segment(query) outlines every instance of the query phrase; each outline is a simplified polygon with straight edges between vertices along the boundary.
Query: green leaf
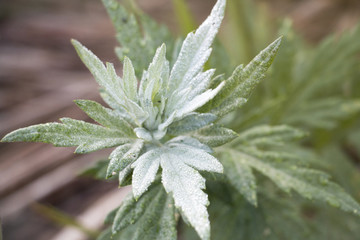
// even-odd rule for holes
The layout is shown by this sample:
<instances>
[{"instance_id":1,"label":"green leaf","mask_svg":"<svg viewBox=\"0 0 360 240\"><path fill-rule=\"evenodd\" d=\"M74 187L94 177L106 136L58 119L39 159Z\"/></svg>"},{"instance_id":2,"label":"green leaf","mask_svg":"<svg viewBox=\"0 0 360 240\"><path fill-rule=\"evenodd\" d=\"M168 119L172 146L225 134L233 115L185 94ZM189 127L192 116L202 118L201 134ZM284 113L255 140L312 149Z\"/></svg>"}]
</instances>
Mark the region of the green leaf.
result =
<instances>
[{"instance_id":1,"label":"green leaf","mask_svg":"<svg viewBox=\"0 0 360 240\"><path fill-rule=\"evenodd\" d=\"M337 207L345 211L360 215L360 205L338 185L330 181L328 175L320 171L281 163L271 163L241 152L232 150L231 152L236 159L240 159L245 164L255 169L271 179L279 188L288 193L293 190L306 198L319 200L325 202L334 207Z\"/></svg>"},{"instance_id":2,"label":"green leaf","mask_svg":"<svg viewBox=\"0 0 360 240\"><path fill-rule=\"evenodd\" d=\"M106 172L106 177L108 178L119 172L123 171L126 167L130 166L138 157L145 143L141 140L137 140L133 142L135 143L129 144L125 144L116 148L110 155L110 160L109 165Z\"/></svg>"},{"instance_id":3,"label":"green leaf","mask_svg":"<svg viewBox=\"0 0 360 240\"><path fill-rule=\"evenodd\" d=\"M161 185L156 185L149 189L137 202L131 195L126 198L116 213L112 228L112 231L114 235L112 239L122 239L141 240L146 239L169 240L177 240L176 227L175 208L171 196L168 196Z\"/></svg>"},{"instance_id":4,"label":"green leaf","mask_svg":"<svg viewBox=\"0 0 360 240\"><path fill-rule=\"evenodd\" d=\"M243 195L248 202L257 207L256 179L254 175L253 175L251 167L243 163L241 159L234 159L229 153L225 152L221 154L220 160L224 167L224 174L226 175L229 182L239 193Z\"/></svg>"},{"instance_id":5,"label":"green leaf","mask_svg":"<svg viewBox=\"0 0 360 240\"><path fill-rule=\"evenodd\" d=\"M202 143L196 139L188 136L178 136L168 141L167 144L170 145L184 144L195 148L198 149L204 150L206 152L211 154L213 152L211 148L208 146Z\"/></svg>"},{"instance_id":6,"label":"green leaf","mask_svg":"<svg viewBox=\"0 0 360 240\"><path fill-rule=\"evenodd\" d=\"M92 52L75 40L72 40L72 44L73 44L78 54L83 62L88 68L93 75L94 75L95 79L111 98L120 108L124 108L131 117L136 124L140 126L148 117L148 114L135 102L129 99L126 94L121 84L121 78L117 76L114 68L112 64L108 63L106 68L104 65Z\"/></svg>"},{"instance_id":7,"label":"green leaf","mask_svg":"<svg viewBox=\"0 0 360 240\"><path fill-rule=\"evenodd\" d=\"M110 212L109 212L105 218L104 223L107 224L113 224L115 218L117 213L120 208L120 206L114 209ZM125 199L121 202L124 203L126 199ZM128 196L130 196L129 194Z\"/></svg>"},{"instance_id":8,"label":"green leaf","mask_svg":"<svg viewBox=\"0 0 360 240\"><path fill-rule=\"evenodd\" d=\"M211 125L205 127L199 130L192 134L191 133L192 137L193 137L197 139L201 142L211 147L217 147L229 142L236 138L239 135L230 129L225 128L215 124L211 124Z\"/></svg>"},{"instance_id":9,"label":"green leaf","mask_svg":"<svg viewBox=\"0 0 360 240\"><path fill-rule=\"evenodd\" d=\"M284 239L299 240L308 239L314 234L310 234L312 229L308 225L309 218L302 217L300 207L294 198L287 196L285 198L278 194L268 194L267 190L272 190L267 187L260 190L258 208L252 205L244 199L238 197L238 194L230 187L225 183L211 182L207 186L209 192L211 204L209 208L210 219L212 224L211 233L212 239L217 240L229 239L244 240L286 240ZM216 192L223 188L222 196L217 197ZM185 235L185 239L190 240L196 238L189 238Z\"/></svg>"},{"instance_id":10,"label":"green leaf","mask_svg":"<svg viewBox=\"0 0 360 240\"><path fill-rule=\"evenodd\" d=\"M162 152L162 148L157 148L150 150L140 156L132 165L134 169L132 177L132 184L134 197L137 199L145 192L147 191L150 185L155 179L157 173L160 166L160 161Z\"/></svg>"},{"instance_id":11,"label":"green leaf","mask_svg":"<svg viewBox=\"0 0 360 240\"><path fill-rule=\"evenodd\" d=\"M130 164L129 166L128 166L123 170L119 172L119 186L126 186L131 184L132 182L132 169Z\"/></svg>"},{"instance_id":12,"label":"green leaf","mask_svg":"<svg viewBox=\"0 0 360 240\"><path fill-rule=\"evenodd\" d=\"M283 121L289 124L307 127L308 128L315 128L332 129L339 125L340 120L345 119L352 115L360 110L360 101L357 99L351 100L347 100L340 98L323 98L308 102L300 105L291 115L285 116Z\"/></svg>"},{"instance_id":13,"label":"green leaf","mask_svg":"<svg viewBox=\"0 0 360 240\"><path fill-rule=\"evenodd\" d=\"M87 100L75 100L75 103L91 118L97 122L105 127L113 129L115 129L122 132L125 136L131 137L135 137L132 126L125 120L122 117L118 112L104 107L102 106L98 103L93 101Z\"/></svg>"},{"instance_id":14,"label":"green leaf","mask_svg":"<svg viewBox=\"0 0 360 240\"><path fill-rule=\"evenodd\" d=\"M116 48L116 52L120 60L123 61L126 55L133 60L136 75L139 76L142 74L143 70L147 68L148 64L153 56L156 48L165 42L171 54L172 50L172 40L173 40L169 31L166 27L158 24L152 19L143 14L137 15L139 22L134 15L130 13L116 0L102 0L103 3L115 27L117 39L121 46L121 47ZM143 34L141 31L142 28Z\"/></svg>"},{"instance_id":15,"label":"green leaf","mask_svg":"<svg viewBox=\"0 0 360 240\"><path fill-rule=\"evenodd\" d=\"M300 139L307 135L306 133L302 131L292 127L285 125L273 126L265 125L261 125L249 129L241 133L238 138L234 142L234 144L250 145L254 146L269 145L277 145L287 143L295 140Z\"/></svg>"},{"instance_id":16,"label":"green leaf","mask_svg":"<svg viewBox=\"0 0 360 240\"><path fill-rule=\"evenodd\" d=\"M63 147L78 146L75 152L78 153L86 153L98 150L100 149L112 147L124 144L133 141L125 136L124 137L122 132L116 130L103 127L93 124L87 123L83 121L66 118L60 119L62 123L51 123L41 124L19 129L5 136L2 140L4 142L14 142L18 141L31 142L39 142L50 143L58 147Z\"/></svg>"},{"instance_id":17,"label":"green leaf","mask_svg":"<svg viewBox=\"0 0 360 240\"><path fill-rule=\"evenodd\" d=\"M194 33L189 33L184 41L178 57L175 63L169 79L169 87L171 94L175 89L181 90L187 87L188 83L198 74L200 73L205 63L209 57L211 52L211 48L210 47L217 33L223 18L226 0L219 0L214 7L210 15L199 27Z\"/></svg>"},{"instance_id":18,"label":"green leaf","mask_svg":"<svg viewBox=\"0 0 360 240\"><path fill-rule=\"evenodd\" d=\"M168 128L167 133L173 135L180 135L188 133L199 129L208 125L212 122L215 121L216 117L215 115L206 113L202 114L196 113L192 113L180 120L173 122Z\"/></svg>"},{"instance_id":19,"label":"green leaf","mask_svg":"<svg viewBox=\"0 0 360 240\"><path fill-rule=\"evenodd\" d=\"M90 51L79 42L73 39L71 41L75 48L79 56L83 62L93 75L95 79L98 83L118 104L122 106L124 102L122 98L123 89L121 87L121 82L119 77L113 77L114 72L112 69L111 64L108 65L108 68L106 68L99 58Z\"/></svg>"},{"instance_id":20,"label":"green leaf","mask_svg":"<svg viewBox=\"0 0 360 240\"><path fill-rule=\"evenodd\" d=\"M132 64L131 60L127 57L124 57L123 72L124 88L124 92L127 93L128 96L130 100L136 101L138 96L137 93L138 83L137 79L135 75L135 71Z\"/></svg>"},{"instance_id":21,"label":"green leaf","mask_svg":"<svg viewBox=\"0 0 360 240\"><path fill-rule=\"evenodd\" d=\"M220 117L223 116L246 103L246 100L250 95L254 89L263 79L265 73L270 66L274 59L279 48L281 41L280 37L271 44L257 55L245 68L241 65L236 68L232 75L225 81L225 85L214 99L204 106L201 110L203 112L208 112L210 111Z\"/></svg>"},{"instance_id":22,"label":"green leaf","mask_svg":"<svg viewBox=\"0 0 360 240\"><path fill-rule=\"evenodd\" d=\"M201 190L205 188L205 180L195 169L214 172L222 172L222 166L215 158L204 151L186 145L171 143L168 148L163 148L160 157L160 162L162 169L162 182L167 192L172 194L176 205L181 211L183 215L195 229L201 238L202 239L210 239L210 224L206 207L209 203L206 194Z\"/></svg>"}]
</instances>

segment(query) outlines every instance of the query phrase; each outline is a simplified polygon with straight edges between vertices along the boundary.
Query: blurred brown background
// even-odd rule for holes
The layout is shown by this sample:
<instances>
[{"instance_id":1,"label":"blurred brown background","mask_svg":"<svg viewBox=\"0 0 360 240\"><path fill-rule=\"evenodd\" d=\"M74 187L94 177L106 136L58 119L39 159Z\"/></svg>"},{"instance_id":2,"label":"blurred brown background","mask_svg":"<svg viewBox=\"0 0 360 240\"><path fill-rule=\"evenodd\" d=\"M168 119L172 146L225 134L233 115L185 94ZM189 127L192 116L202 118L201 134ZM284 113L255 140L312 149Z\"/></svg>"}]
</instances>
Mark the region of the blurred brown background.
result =
<instances>
[{"instance_id":1,"label":"blurred brown background","mask_svg":"<svg viewBox=\"0 0 360 240\"><path fill-rule=\"evenodd\" d=\"M71 38L77 39L90 49L103 60L113 62L120 67L113 50L116 45L113 29L100 0L82 0L62 1L40 0L1 0L0 5L0 137L13 130L33 124L55 121L64 116L78 119L89 120L73 103L73 99L88 99L100 101L95 81L80 61L70 43ZM84 234L71 228L62 228L45 216L35 202L53 206L74 218L84 226L90 229L99 229L107 212L116 207L129 189L117 190L117 184L113 182L102 182L83 177L76 177L80 171L108 154L107 150L87 155L73 155L73 149L65 148L57 148L44 144L16 143L8 144L0 143L0 215L2 219L4 239L14 240L29 239L43 240L48 239L88 239ZM339 33L357 23L360 16L360 0L257 0L258 4L266 5L273 19L285 16L293 19L295 28L311 43L315 43L330 33L335 32ZM159 21L170 26L171 30L176 33L176 24L170 0L138 0L140 7ZM199 23L206 17L215 1L211 0L193 0L188 2Z\"/></svg>"}]
</instances>

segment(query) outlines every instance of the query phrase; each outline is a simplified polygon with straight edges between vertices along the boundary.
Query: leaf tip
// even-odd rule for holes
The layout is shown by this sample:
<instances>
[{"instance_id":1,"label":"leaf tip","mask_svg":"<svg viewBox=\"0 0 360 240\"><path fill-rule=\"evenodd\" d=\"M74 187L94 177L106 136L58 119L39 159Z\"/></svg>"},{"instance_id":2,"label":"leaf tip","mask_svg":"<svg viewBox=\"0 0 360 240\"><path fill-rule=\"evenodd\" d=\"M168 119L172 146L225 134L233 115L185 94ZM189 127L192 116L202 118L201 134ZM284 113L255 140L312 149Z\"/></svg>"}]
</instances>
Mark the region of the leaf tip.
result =
<instances>
[{"instance_id":1,"label":"leaf tip","mask_svg":"<svg viewBox=\"0 0 360 240\"><path fill-rule=\"evenodd\" d=\"M74 39L71 39L70 41L72 45L76 48L80 47L81 45L81 44L78 40Z\"/></svg>"}]
</instances>

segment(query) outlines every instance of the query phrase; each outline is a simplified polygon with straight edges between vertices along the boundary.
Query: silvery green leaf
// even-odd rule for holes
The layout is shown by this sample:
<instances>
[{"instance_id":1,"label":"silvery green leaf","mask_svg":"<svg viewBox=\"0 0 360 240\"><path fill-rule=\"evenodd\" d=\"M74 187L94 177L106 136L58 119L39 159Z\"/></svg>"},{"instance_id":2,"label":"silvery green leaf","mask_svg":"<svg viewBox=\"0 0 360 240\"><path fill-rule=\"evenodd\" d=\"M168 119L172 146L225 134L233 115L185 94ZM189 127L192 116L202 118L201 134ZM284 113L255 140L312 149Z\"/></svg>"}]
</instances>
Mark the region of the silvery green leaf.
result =
<instances>
[{"instance_id":1,"label":"silvery green leaf","mask_svg":"<svg viewBox=\"0 0 360 240\"><path fill-rule=\"evenodd\" d=\"M200 73L193 78L188 85L191 89L191 90L188 96L189 99L193 99L196 96L202 93L209 88L209 85L213 75L214 75L215 71L215 69L211 69Z\"/></svg>"},{"instance_id":2,"label":"silvery green leaf","mask_svg":"<svg viewBox=\"0 0 360 240\"><path fill-rule=\"evenodd\" d=\"M125 55L124 59L123 70L124 92L128 97L131 100L136 101L137 99L137 92L138 82L136 78L135 73L131 60L127 57Z\"/></svg>"},{"instance_id":3,"label":"silvery green leaf","mask_svg":"<svg viewBox=\"0 0 360 240\"><path fill-rule=\"evenodd\" d=\"M264 79L265 73L272 63L280 46L282 38L280 37L272 43L255 57L245 68L241 65L236 68L231 76L225 81L225 85L216 97L210 102L201 109L202 112L208 112L214 108L219 107L211 113L216 112L222 116L234 110L233 107L229 107L224 110L221 110L222 108L227 106L228 103L233 102L240 98L241 100L238 100L234 106L241 106L246 102L242 99L247 99L250 95L255 87Z\"/></svg>"},{"instance_id":4,"label":"silvery green leaf","mask_svg":"<svg viewBox=\"0 0 360 240\"><path fill-rule=\"evenodd\" d=\"M79 56L83 62L87 67L93 75L95 79L101 87L103 87L106 92L120 105L125 104L120 94L123 93L123 89L121 87L120 78L114 78L113 75L112 64L108 64L108 68L106 68L99 58L95 55L89 50L76 40L72 40L72 44L73 44Z\"/></svg>"},{"instance_id":5,"label":"silvery green leaf","mask_svg":"<svg viewBox=\"0 0 360 240\"><path fill-rule=\"evenodd\" d=\"M228 152L222 152L220 159L224 167L224 173L230 183L239 193L243 195L246 200L253 205L257 207L256 179L254 175L253 175L251 167L243 163L241 158L235 158Z\"/></svg>"},{"instance_id":6,"label":"silvery green leaf","mask_svg":"<svg viewBox=\"0 0 360 240\"><path fill-rule=\"evenodd\" d=\"M145 76L140 83L140 89L139 87L140 96L144 101L146 100L151 101L153 98L155 94L159 89L162 85L158 83L161 83L163 70L166 65L166 56L165 58L166 51L166 47L163 43L156 51L155 56L154 56L152 61L149 66L148 70L146 71L144 76Z\"/></svg>"},{"instance_id":7,"label":"silvery green leaf","mask_svg":"<svg viewBox=\"0 0 360 240\"><path fill-rule=\"evenodd\" d=\"M210 89L195 97L190 101L184 104L184 106L181 106L179 110L176 113L176 115L178 119L189 113L194 111L202 106L216 96L216 94L220 91L224 84L222 83L219 85L214 89Z\"/></svg>"},{"instance_id":8,"label":"silvery green leaf","mask_svg":"<svg viewBox=\"0 0 360 240\"><path fill-rule=\"evenodd\" d=\"M223 168L220 162L214 157L205 151L186 144L178 143L171 143L173 144L169 144L171 154L174 156L177 156L178 161L181 161L197 170L204 171L212 172L221 173L223 172Z\"/></svg>"},{"instance_id":9,"label":"silvery green leaf","mask_svg":"<svg viewBox=\"0 0 360 240\"><path fill-rule=\"evenodd\" d=\"M220 26L221 22L223 18L226 0L219 0L214 7L210 15L200 26L194 33L189 33L184 41L178 57L175 63L169 79L169 87L171 94L175 89L182 88L180 89L187 87L187 84L201 71L211 52L211 48L210 47Z\"/></svg>"},{"instance_id":10,"label":"silvery green leaf","mask_svg":"<svg viewBox=\"0 0 360 240\"><path fill-rule=\"evenodd\" d=\"M132 177L132 181L133 193L135 198L139 198L144 192L148 190L148 188L155 179L157 173L160 165L160 163L162 148L156 148L146 152L139 157L132 165L134 169Z\"/></svg>"},{"instance_id":11,"label":"silvery green leaf","mask_svg":"<svg viewBox=\"0 0 360 240\"><path fill-rule=\"evenodd\" d=\"M127 56L133 60L136 75L139 76L148 65L155 52L156 48L165 42L170 53L172 52L173 44L173 39L169 30L165 26L158 24L151 18L141 13L135 12L136 16L135 16L125 9L118 0L102 0L103 3L112 21L116 31L116 37L121 46L114 50L122 62L125 56ZM169 54L168 59L171 59Z\"/></svg>"},{"instance_id":12,"label":"silvery green leaf","mask_svg":"<svg viewBox=\"0 0 360 240\"><path fill-rule=\"evenodd\" d=\"M133 126L136 126L136 124L134 121L125 109L114 100L104 89L100 89L100 95L106 104L112 108L112 109L116 110L117 114L118 114Z\"/></svg>"},{"instance_id":13,"label":"silvery green leaf","mask_svg":"<svg viewBox=\"0 0 360 240\"><path fill-rule=\"evenodd\" d=\"M179 135L187 133L201 128L211 123L216 120L217 116L212 114L206 113L201 114L199 113L191 113L182 119L174 122L168 127L167 133L173 135Z\"/></svg>"},{"instance_id":14,"label":"silvery green leaf","mask_svg":"<svg viewBox=\"0 0 360 240\"><path fill-rule=\"evenodd\" d=\"M153 129L160 124L162 112L165 107L165 101L164 96L166 88L163 84L164 80L166 83L169 69L168 67L168 63L165 56L166 52L166 48L164 44L158 48L153 59L153 60L148 69L149 70L144 73L144 77L141 82L139 92L140 98L140 102L143 109L149 113L149 117L145 123L145 126L149 129Z\"/></svg>"},{"instance_id":15,"label":"silvery green leaf","mask_svg":"<svg viewBox=\"0 0 360 240\"><path fill-rule=\"evenodd\" d=\"M171 124L173 123L176 118L177 114L177 110L175 110L165 121L158 126L158 129L161 131L166 131L167 127Z\"/></svg>"},{"instance_id":16,"label":"silvery green leaf","mask_svg":"<svg viewBox=\"0 0 360 240\"><path fill-rule=\"evenodd\" d=\"M306 134L306 133L298 129L288 126L284 125L274 126L264 125L260 125L262 126L257 126L249 129L241 133L236 140L236 144L251 145L268 145L283 144L293 140L303 138Z\"/></svg>"},{"instance_id":17,"label":"silvery green leaf","mask_svg":"<svg viewBox=\"0 0 360 240\"><path fill-rule=\"evenodd\" d=\"M197 139L201 142L211 147L217 147L229 142L236 138L238 134L230 129L225 128L220 126L216 124L212 124L210 125L205 127L191 134L191 136Z\"/></svg>"},{"instance_id":18,"label":"silvery green leaf","mask_svg":"<svg viewBox=\"0 0 360 240\"><path fill-rule=\"evenodd\" d=\"M141 125L149 116L149 114L145 111L135 102L129 99L126 99L125 105L123 106L124 108L138 126L142 126Z\"/></svg>"},{"instance_id":19,"label":"silvery green leaf","mask_svg":"<svg viewBox=\"0 0 360 240\"><path fill-rule=\"evenodd\" d=\"M168 147L169 146L172 146L178 144L185 144L194 147L194 148L201 149L209 153L211 153L213 152L211 148L204 144L203 144L198 140L194 138L187 136L178 136L180 137L176 137L167 142Z\"/></svg>"},{"instance_id":20,"label":"silvery green leaf","mask_svg":"<svg viewBox=\"0 0 360 240\"><path fill-rule=\"evenodd\" d=\"M100 124L108 128L116 129L117 130L123 132L123 134L129 137L135 137L132 126L125 120L122 117L118 112L104 107L102 106L98 103L93 101L87 100L75 100L75 103L91 118Z\"/></svg>"},{"instance_id":21,"label":"silvery green leaf","mask_svg":"<svg viewBox=\"0 0 360 240\"><path fill-rule=\"evenodd\" d=\"M126 168L119 172L119 186L125 186L130 185L132 180L131 176L132 170L131 165L128 165Z\"/></svg>"},{"instance_id":22,"label":"silvery green leaf","mask_svg":"<svg viewBox=\"0 0 360 240\"><path fill-rule=\"evenodd\" d=\"M201 239L206 240L210 239L210 224L206 207L209 203L207 195L201 190L205 188L205 180L196 170L189 166L179 159L177 154L172 152L172 149L168 149L167 151L163 151L161 155L162 178L162 182L167 193L172 193L176 206L181 209L181 212L195 229L199 235Z\"/></svg>"},{"instance_id":23,"label":"silvery green leaf","mask_svg":"<svg viewBox=\"0 0 360 240\"><path fill-rule=\"evenodd\" d=\"M243 163L255 169L271 179L279 188L288 193L293 190L306 198L319 200L327 203L332 206L337 207L345 211L360 215L360 205L338 185L329 180L329 176L325 173L317 170L295 166L290 166L283 163L273 163L267 162L245 153L232 150L232 154L237 158L242 160Z\"/></svg>"},{"instance_id":24,"label":"silvery green leaf","mask_svg":"<svg viewBox=\"0 0 360 240\"><path fill-rule=\"evenodd\" d=\"M112 64L107 64L107 69L104 65L92 52L75 40L71 40L78 54L84 63L88 68L93 75L94 75L95 79L99 84L109 95L116 103L125 109L132 118L136 124L140 126L147 118L148 114L136 103L130 99L127 98L124 92L121 79L117 76Z\"/></svg>"},{"instance_id":25,"label":"silvery green leaf","mask_svg":"<svg viewBox=\"0 0 360 240\"><path fill-rule=\"evenodd\" d=\"M32 142L39 142L50 143L56 146L61 147L78 146L75 152L78 153L86 153L98 150L100 149L112 147L120 145L133 141L133 140L124 136L122 132L116 130L103 127L98 125L87 123L83 121L66 118L60 119L62 123L51 123L41 124L19 129L6 135L2 140L4 142L13 142L17 141Z\"/></svg>"},{"instance_id":26,"label":"silvery green leaf","mask_svg":"<svg viewBox=\"0 0 360 240\"><path fill-rule=\"evenodd\" d=\"M146 141L151 142L153 140L153 136L152 135L147 129L143 128L135 128L134 131L135 132L137 137Z\"/></svg>"},{"instance_id":27,"label":"silvery green leaf","mask_svg":"<svg viewBox=\"0 0 360 240\"><path fill-rule=\"evenodd\" d=\"M130 144L125 144L116 148L110 155L110 161L108 166L107 171L106 177L108 178L115 174L116 173L122 171L128 166L132 164L138 157L145 143L141 140L136 140L134 143Z\"/></svg>"},{"instance_id":28,"label":"silvery green leaf","mask_svg":"<svg viewBox=\"0 0 360 240\"><path fill-rule=\"evenodd\" d=\"M328 98L316 99L317 100L311 99L310 101L301 104L285 116L283 121L287 124L301 126L305 126L313 128L332 129L336 127L341 119L345 119L355 113L359 111L360 107L360 103L359 99L350 99L352 100L330 97L326 97Z\"/></svg>"},{"instance_id":29,"label":"silvery green leaf","mask_svg":"<svg viewBox=\"0 0 360 240\"><path fill-rule=\"evenodd\" d=\"M159 91L160 87L162 87L161 82L163 73L166 68L167 64L166 57L166 48L165 44L162 44L156 51L155 55L152 61L149 66L148 71L148 78L156 83L148 90L147 90L151 96L148 98L151 99L155 96L155 93Z\"/></svg>"},{"instance_id":30,"label":"silvery green leaf","mask_svg":"<svg viewBox=\"0 0 360 240\"><path fill-rule=\"evenodd\" d=\"M234 93L238 92L242 93L242 97L247 98L249 97L253 90L257 85L264 78L264 74L271 65L277 53L281 43L283 37L280 37L263 50L245 67L243 71L242 78L239 84L235 89Z\"/></svg>"},{"instance_id":31,"label":"silvery green leaf","mask_svg":"<svg viewBox=\"0 0 360 240\"><path fill-rule=\"evenodd\" d=\"M167 114L172 113L175 109L179 109L179 107L192 100L197 96L201 94L208 89L210 80L214 73L213 69L207 70L209 71L199 73L195 78L191 80L185 88L180 88L174 91L174 92L169 98L167 102L166 110Z\"/></svg>"},{"instance_id":32,"label":"silvery green leaf","mask_svg":"<svg viewBox=\"0 0 360 240\"><path fill-rule=\"evenodd\" d=\"M161 185L157 184L149 189L142 197L137 200L130 195L125 199L120 207L117 211L112 226L113 237L110 236L106 239L122 239L143 240L147 239L166 240L177 240L176 227L176 223L177 221L175 213L175 209L172 197L166 193Z\"/></svg>"},{"instance_id":33,"label":"silvery green leaf","mask_svg":"<svg viewBox=\"0 0 360 240\"><path fill-rule=\"evenodd\" d=\"M206 104L201 109L202 112L208 112L218 106L226 100L240 83L242 79L242 75L244 68L245 67L241 64L235 69L230 77L223 82L225 82L224 86L214 99ZM230 103L232 100L231 98Z\"/></svg>"},{"instance_id":34,"label":"silvery green leaf","mask_svg":"<svg viewBox=\"0 0 360 240\"><path fill-rule=\"evenodd\" d=\"M246 102L247 104L247 98L237 97L233 99L227 99L222 102L219 106L212 109L211 112L213 114L219 117L220 118L229 113L239 108L245 104Z\"/></svg>"}]
</instances>

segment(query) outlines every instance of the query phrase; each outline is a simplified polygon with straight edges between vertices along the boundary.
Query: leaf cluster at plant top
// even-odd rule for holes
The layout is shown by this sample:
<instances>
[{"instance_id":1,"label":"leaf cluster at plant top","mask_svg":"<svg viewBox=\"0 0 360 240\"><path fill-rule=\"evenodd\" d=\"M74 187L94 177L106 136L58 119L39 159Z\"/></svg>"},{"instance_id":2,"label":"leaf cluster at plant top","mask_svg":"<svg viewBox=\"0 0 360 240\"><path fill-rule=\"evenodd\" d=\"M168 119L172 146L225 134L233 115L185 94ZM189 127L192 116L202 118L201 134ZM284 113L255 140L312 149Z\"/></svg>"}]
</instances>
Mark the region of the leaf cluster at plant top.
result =
<instances>
[{"instance_id":1,"label":"leaf cluster at plant top","mask_svg":"<svg viewBox=\"0 0 360 240\"><path fill-rule=\"evenodd\" d=\"M112 225L98 239L176 239L179 216L194 228L200 239L210 239L210 232L215 239L233 239L231 227L226 238L211 231L208 211L209 197L217 207L228 194L236 206L250 204L246 212L233 215L226 206L215 208L221 216L227 216L236 222L247 213L260 219L264 209L262 201L259 205L258 192L263 199L273 194L269 189L263 190L261 177L257 180L254 170L271 179L278 188L288 193L294 191L306 198L319 200L360 216L360 205L339 186L329 180L329 176L321 171L309 168L313 155L292 142L308 135L299 130L285 125L260 125L244 130L233 122L238 133L220 125L219 120L226 122L223 118L244 105L257 85L264 79L265 73L272 63L280 45L281 37L260 52L247 66L239 65L228 78L223 75L215 76L215 69L203 70L212 50L211 46L224 16L225 0L218 0L210 15L195 32L189 33L184 41L178 40L176 45L168 30L144 15L134 16L115 0L102 0L115 26L118 41L121 45L116 51L123 64L123 75L119 78L112 63L103 64L92 52L75 40L71 40L80 57L101 87L101 96L111 109L89 100L74 101L86 114L101 125L65 118L59 123L40 124L17 130L5 136L2 141L30 141L50 143L56 146L77 146L76 153L86 153L105 148L115 147L109 158L106 174L106 178L118 176L120 186L132 184L132 194L116 209L108 215L106 222ZM104 174L104 164L100 163L97 168ZM288 207L280 200L273 205ZM226 188L230 193L221 194ZM259 227L268 225L265 221ZM95 168L90 171L97 173ZM211 221L218 223L219 219Z\"/></svg>"}]
</instances>

